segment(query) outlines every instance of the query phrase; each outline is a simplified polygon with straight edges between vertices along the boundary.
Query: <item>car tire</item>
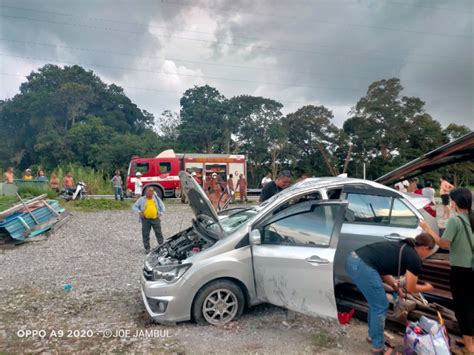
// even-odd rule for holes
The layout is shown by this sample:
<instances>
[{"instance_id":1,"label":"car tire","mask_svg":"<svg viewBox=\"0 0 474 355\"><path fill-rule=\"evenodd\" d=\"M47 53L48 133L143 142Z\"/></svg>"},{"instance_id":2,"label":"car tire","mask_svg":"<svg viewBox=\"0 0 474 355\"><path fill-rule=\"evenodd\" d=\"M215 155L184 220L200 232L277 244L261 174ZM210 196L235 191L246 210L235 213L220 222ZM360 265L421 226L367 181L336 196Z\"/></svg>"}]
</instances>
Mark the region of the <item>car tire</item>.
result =
<instances>
[{"instance_id":1,"label":"car tire","mask_svg":"<svg viewBox=\"0 0 474 355\"><path fill-rule=\"evenodd\" d=\"M245 299L241 288L233 282L228 280L216 280L203 287L197 294L192 309L192 315L194 320L200 325L210 325L220 326L232 321L240 317L243 311L245 304Z\"/></svg>"}]
</instances>

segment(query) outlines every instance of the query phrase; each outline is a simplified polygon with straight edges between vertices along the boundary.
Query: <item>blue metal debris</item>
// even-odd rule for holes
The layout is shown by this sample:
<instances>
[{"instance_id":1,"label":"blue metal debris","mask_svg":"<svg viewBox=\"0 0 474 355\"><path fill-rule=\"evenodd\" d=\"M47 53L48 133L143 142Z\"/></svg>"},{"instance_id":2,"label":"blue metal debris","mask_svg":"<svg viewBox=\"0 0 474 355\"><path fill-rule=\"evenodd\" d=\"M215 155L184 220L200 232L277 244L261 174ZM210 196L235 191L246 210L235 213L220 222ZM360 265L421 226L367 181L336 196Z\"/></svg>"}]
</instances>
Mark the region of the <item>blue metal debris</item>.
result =
<instances>
[{"instance_id":1,"label":"blue metal debris","mask_svg":"<svg viewBox=\"0 0 474 355\"><path fill-rule=\"evenodd\" d=\"M0 220L0 230L5 230L10 237L18 241L24 241L29 238L43 233L51 228L57 221L58 214L64 213L65 209L59 205L58 201L54 200L45 200L49 207L45 204L39 207L33 207L29 208L29 211L19 211L11 213L2 220Z\"/></svg>"}]
</instances>

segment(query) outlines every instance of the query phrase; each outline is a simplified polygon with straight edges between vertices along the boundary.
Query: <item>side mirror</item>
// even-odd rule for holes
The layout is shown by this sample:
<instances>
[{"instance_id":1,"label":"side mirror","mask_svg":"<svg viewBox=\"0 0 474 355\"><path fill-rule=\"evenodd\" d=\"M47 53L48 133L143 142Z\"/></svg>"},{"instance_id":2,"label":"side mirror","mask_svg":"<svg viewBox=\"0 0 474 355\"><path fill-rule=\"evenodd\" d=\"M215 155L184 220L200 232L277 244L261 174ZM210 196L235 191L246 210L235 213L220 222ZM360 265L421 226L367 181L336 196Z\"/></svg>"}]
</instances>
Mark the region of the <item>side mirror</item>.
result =
<instances>
[{"instance_id":1,"label":"side mirror","mask_svg":"<svg viewBox=\"0 0 474 355\"><path fill-rule=\"evenodd\" d=\"M261 238L260 231L257 229L255 229L251 231L249 236L250 244L253 245L260 245L261 243Z\"/></svg>"}]
</instances>

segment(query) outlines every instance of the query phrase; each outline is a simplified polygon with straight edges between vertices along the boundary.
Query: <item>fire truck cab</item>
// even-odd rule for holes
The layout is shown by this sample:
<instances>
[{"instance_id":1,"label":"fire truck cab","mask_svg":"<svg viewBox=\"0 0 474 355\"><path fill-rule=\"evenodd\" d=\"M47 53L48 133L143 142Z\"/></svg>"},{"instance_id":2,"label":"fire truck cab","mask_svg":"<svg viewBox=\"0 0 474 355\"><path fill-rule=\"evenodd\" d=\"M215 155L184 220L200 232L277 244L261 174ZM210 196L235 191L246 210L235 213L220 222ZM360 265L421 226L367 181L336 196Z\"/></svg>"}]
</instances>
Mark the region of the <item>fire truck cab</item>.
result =
<instances>
[{"instance_id":1,"label":"fire truck cab","mask_svg":"<svg viewBox=\"0 0 474 355\"><path fill-rule=\"evenodd\" d=\"M140 171L143 185L143 191L149 188L153 188L160 198L177 197L180 193L179 171L186 171L193 174L202 187L206 180L214 173L218 174L222 184L225 184L230 174L234 174L234 184L241 173L246 177L246 155L212 154L176 153L172 150L165 150L154 158L133 157L129 165L126 182L127 190L127 194L132 195L135 188L136 173Z\"/></svg>"}]
</instances>

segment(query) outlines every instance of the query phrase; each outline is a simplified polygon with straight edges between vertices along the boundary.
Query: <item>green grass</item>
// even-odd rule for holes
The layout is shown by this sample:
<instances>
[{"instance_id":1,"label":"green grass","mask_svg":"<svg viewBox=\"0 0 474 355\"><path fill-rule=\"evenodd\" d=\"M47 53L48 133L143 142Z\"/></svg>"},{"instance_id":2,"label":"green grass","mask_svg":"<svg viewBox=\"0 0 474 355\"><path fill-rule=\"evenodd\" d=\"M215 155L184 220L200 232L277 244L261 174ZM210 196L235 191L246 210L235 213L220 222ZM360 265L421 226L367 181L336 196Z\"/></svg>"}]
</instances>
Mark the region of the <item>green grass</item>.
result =
<instances>
[{"instance_id":1,"label":"green grass","mask_svg":"<svg viewBox=\"0 0 474 355\"><path fill-rule=\"evenodd\" d=\"M318 333L312 335L311 337L311 341L313 345L319 348L331 348L334 344L335 340L333 336L329 334L328 334L326 330L321 329Z\"/></svg>"},{"instance_id":2,"label":"green grass","mask_svg":"<svg viewBox=\"0 0 474 355\"><path fill-rule=\"evenodd\" d=\"M39 196L43 194L47 194L48 198L51 199L58 199L58 193L54 191L45 185L44 187L25 184L22 184L18 189L18 194L23 198L28 199Z\"/></svg>"},{"instance_id":3,"label":"green grass","mask_svg":"<svg viewBox=\"0 0 474 355\"><path fill-rule=\"evenodd\" d=\"M16 196L0 196L0 211L3 211L11 207L18 202L18 200Z\"/></svg>"},{"instance_id":4,"label":"green grass","mask_svg":"<svg viewBox=\"0 0 474 355\"><path fill-rule=\"evenodd\" d=\"M92 212L94 211L111 210L125 210L130 209L134 202L131 200L127 200L121 201L109 199L87 199L85 200L71 201L63 204L67 209Z\"/></svg>"}]
</instances>

